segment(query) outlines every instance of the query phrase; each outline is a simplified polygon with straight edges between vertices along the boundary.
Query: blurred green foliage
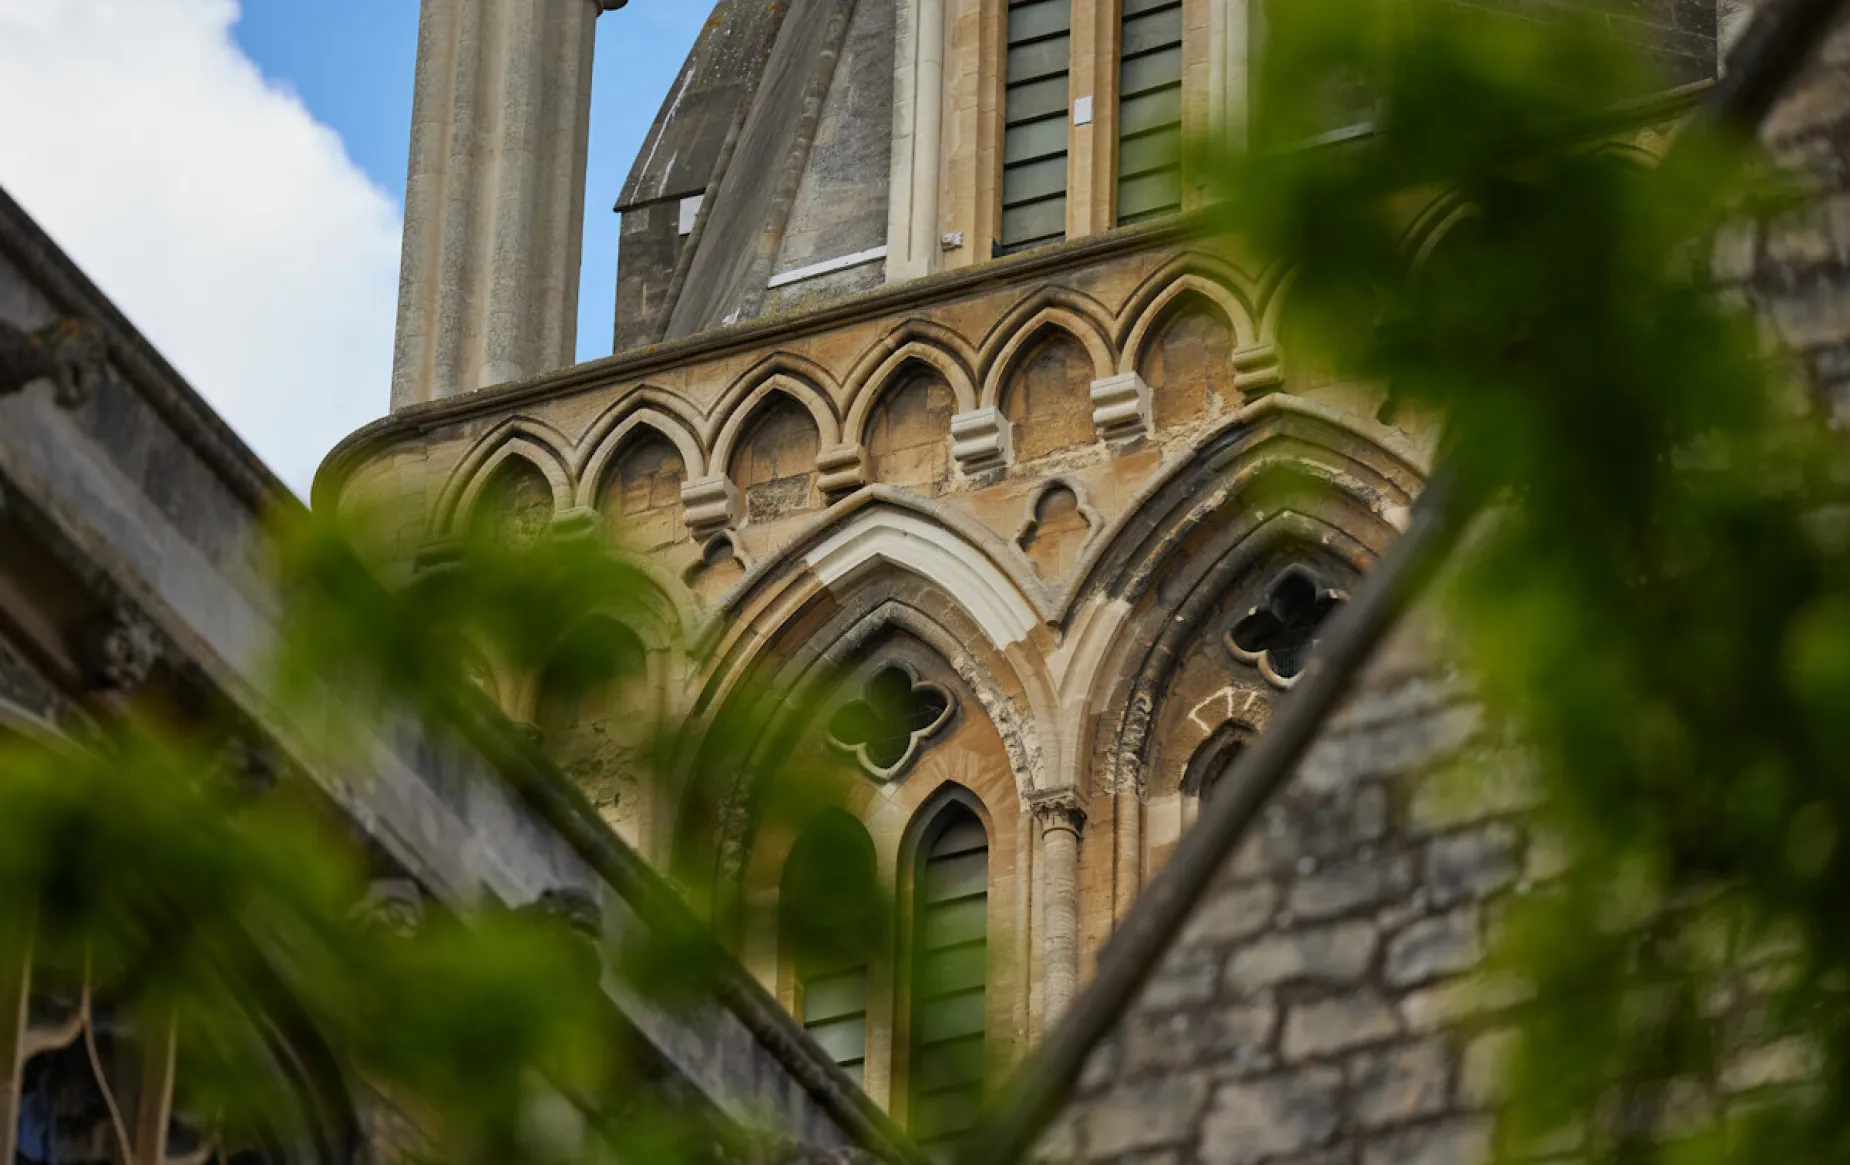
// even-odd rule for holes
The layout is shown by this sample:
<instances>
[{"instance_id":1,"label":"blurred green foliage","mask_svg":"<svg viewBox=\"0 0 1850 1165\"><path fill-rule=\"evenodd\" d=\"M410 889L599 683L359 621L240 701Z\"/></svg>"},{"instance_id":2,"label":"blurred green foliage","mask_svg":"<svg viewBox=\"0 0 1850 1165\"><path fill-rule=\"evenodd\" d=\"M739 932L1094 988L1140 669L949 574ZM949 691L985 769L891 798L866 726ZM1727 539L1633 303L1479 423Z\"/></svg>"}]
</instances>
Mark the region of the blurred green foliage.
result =
<instances>
[{"instance_id":1,"label":"blurred green foliage","mask_svg":"<svg viewBox=\"0 0 1850 1165\"><path fill-rule=\"evenodd\" d=\"M416 1128L405 1153L442 1162L704 1161L745 1152L739 1133L664 1077L659 1057L606 998L600 975L617 975L631 996L668 1009L711 1000L721 950L711 933L629 854L629 904L647 924L592 938L539 909L510 910L487 900L429 902L421 919L371 917L361 908L379 860L306 772L340 773L363 804L376 751L409 718L427 741L473 744L507 780L523 781L605 844L595 812L477 686L486 661L584 693L642 670L636 626L687 667L692 649L673 638L658 588L633 556L598 535L506 539L481 522L414 569L376 554L403 508L389 498L336 515L291 513L277 522L273 542L281 630L255 695L273 744L241 716L233 724L181 722L160 702L88 726L73 739L36 735L0 739L0 988L29 964L36 998L88 997L96 1013L131 1017L126 1032L178 1031L178 1106L230 1145L292 1137L318 1115L279 1070L277 1037L332 1054L343 1088L374 1096ZM771 763L757 746L771 726L792 720L789 695L738 701L748 710L701 725L648 707L611 709L638 742L639 781L677 782L682 749L729 759L743 778L771 777L781 790L758 800L755 829L794 833L839 791L830 768L790 768L817 753L787 748ZM839 943L842 906L818 893L811 918L791 919L791 943ZM227 739L280 756L283 780L261 791L242 781ZM848 911L871 934L882 924L858 898Z\"/></svg>"},{"instance_id":2,"label":"blurred green foliage","mask_svg":"<svg viewBox=\"0 0 1850 1165\"><path fill-rule=\"evenodd\" d=\"M1321 0L1274 7L1246 157L1220 164L1231 247L1294 271L1285 344L1358 381L1388 386L1391 410L1437 422L1467 505L1490 512L1454 563L1438 603L1491 712L1534 766L1545 801L1536 825L1572 864L1496 920L1500 971L1526 993L1501 1153L1511 1160L1544 1146L1591 1160L1686 1162L1836 1160L1850 1150L1850 933L1841 914L1850 897L1850 716L1850 548L1843 508L1849 452L1788 362L1768 358L1749 315L1710 280L1708 254L1721 224L1787 205L1793 192L1746 143L1697 124L1682 128L1662 166L1625 144L1644 114L1637 95L1662 86L1594 23L1552 6L1544 19L1514 19L1442 0ZM1315 94L1368 93L1373 131L1312 145L1343 114ZM1411 212L1444 199L1444 237L1414 239Z\"/></svg>"}]
</instances>

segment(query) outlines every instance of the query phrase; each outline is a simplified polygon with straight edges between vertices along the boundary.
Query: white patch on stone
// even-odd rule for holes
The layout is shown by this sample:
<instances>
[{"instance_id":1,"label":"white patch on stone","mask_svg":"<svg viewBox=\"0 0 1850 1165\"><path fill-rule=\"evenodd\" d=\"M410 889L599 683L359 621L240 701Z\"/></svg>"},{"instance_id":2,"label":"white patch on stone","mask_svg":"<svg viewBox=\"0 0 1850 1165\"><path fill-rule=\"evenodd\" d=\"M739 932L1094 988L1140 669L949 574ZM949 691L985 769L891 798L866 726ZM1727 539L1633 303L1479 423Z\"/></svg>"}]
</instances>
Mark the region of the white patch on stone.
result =
<instances>
[{"instance_id":1,"label":"white patch on stone","mask_svg":"<svg viewBox=\"0 0 1850 1165\"><path fill-rule=\"evenodd\" d=\"M1032 607L1012 580L981 552L954 533L913 514L880 510L860 513L809 552L803 560L825 586L838 590L878 564L887 563L912 571L957 599L998 649L1024 639L1038 621Z\"/></svg>"},{"instance_id":2,"label":"white patch on stone","mask_svg":"<svg viewBox=\"0 0 1850 1165\"><path fill-rule=\"evenodd\" d=\"M774 274L768 280L767 287L772 289L883 260L887 254L887 246L881 245L876 247Z\"/></svg>"}]
</instances>

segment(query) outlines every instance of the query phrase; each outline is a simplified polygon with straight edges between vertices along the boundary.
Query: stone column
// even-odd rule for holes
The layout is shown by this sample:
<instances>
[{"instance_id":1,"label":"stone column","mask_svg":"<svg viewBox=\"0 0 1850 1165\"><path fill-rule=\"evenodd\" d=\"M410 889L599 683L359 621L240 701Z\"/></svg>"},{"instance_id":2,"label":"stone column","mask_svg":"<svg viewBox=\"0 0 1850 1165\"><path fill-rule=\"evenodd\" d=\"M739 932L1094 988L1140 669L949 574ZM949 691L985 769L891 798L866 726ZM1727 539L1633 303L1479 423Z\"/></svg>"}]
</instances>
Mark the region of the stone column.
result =
<instances>
[{"instance_id":1,"label":"stone column","mask_svg":"<svg viewBox=\"0 0 1850 1165\"><path fill-rule=\"evenodd\" d=\"M582 238L594 21L599 12L620 7L625 0L423 0L420 19L392 392L393 409L563 367L573 360Z\"/></svg>"},{"instance_id":2,"label":"stone column","mask_svg":"<svg viewBox=\"0 0 1850 1165\"><path fill-rule=\"evenodd\" d=\"M1079 837L1087 818L1076 794L1068 790L1057 790L1035 797L1030 806L1040 827L1044 865L1041 883L1045 932L1043 950L1044 996L1042 1031L1050 1029L1076 992L1079 954L1079 892L1078 877Z\"/></svg>"}]
</instances>

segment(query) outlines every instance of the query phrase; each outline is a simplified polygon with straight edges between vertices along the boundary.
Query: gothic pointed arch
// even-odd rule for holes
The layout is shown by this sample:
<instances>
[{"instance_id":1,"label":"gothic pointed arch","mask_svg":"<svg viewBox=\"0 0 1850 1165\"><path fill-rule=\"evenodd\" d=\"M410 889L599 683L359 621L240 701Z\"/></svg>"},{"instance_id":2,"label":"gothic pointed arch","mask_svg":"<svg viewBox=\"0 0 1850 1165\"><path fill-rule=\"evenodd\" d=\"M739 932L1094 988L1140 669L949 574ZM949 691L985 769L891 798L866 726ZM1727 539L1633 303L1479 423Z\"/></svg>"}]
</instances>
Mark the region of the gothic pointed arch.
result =
<instances>
[{"instance_id":1,"label":"gothic pointed arch","mask_svg":"<svg viewBox=\"0 0 1850 1165\"><path fill-rule=\"evenodd\" d=\"M739 429L754 408L771 392L784 392L798 401L813 415L823 446L839 443L841 431L840 415L836 402L842 394L834 376L816 361L787 352L775 352L761 359L724 390L709 409L703 432L711 452L709 464L714 472L723 472Z\"/></svg>"},{"instance_id":2,"label":"gothic pointed arch","mask_svg":"<svg viewBox=\"0 0 1850 1165\"><path fill-rule=\"evenodd\" d=\"M967 513L906 491L876 483L836 506L797 532L771 557L753 567L720 616L730 628L726 639L733 640L781 595L794 576L833 587L883 562L933 578L960 597L957 605L970 613L993 644L1017 643L1054 617L1053 591L1024 566L1010 543Z\"/></svg>"},{"instance_id":3,"label":"gothic pointed arch","mask_svg":"<svg viewBox=\"0 0 1850 1165\"><path fill-rule=\"evenodd\" d=\"M1225 315L1238 347L1257 343L1257 314L1254 305L1259 289L1258 281L1221 259L1194 251L1174 257L1144 279L1127 297L1114 322L1113 339L1120 353L1118 372L1134 372L1147 344L1150 331L1177 296L1193 293L1209 300Z\"/></svg>"},{"instance_id":4,"label":"gothic pointed arch","mask_svg":"<svg viewBox=\"0 0 1850 1165\"><path fill-rule=\"evenodd\" d=\"M993 401L1010 426L1013 462L1021 465L1052 454L1093 445L1099 439L1093 420L1091 388L1099 378L1098 352L1089 352L1073 332L1053 322L1037 324L997 368Z\"/></svg>"},{"instance_id":5,"label":"gothic pointed arch","mask_svg":"<svg viewBox=\"0 0 1850 1165\"><path fill-rule=\"evenodd\" d=\"M864 451L870 479L935 494L952 477L953 461L951 454L953 417L966 410L957 391L938 365L905 355L878 385L870 389L857 404L866 408L849 429Z\"/></svg>"},{"instance_id":6,"label":"gothic pointed arch","mask_svg":"<svg viewBox=\"0 0 1850 1165\"><path fill-rule=\"evenodd\" d=\"M438 495L438 502L433 511L433 530L441 536L458 531L460 518L471 510L483 487L509 457L521 457L543 476L551 487L555 512L571 508L576 490L576 477L572 469L572 444L556 427L534 418L515 416L502 421L477 440L452 469Z\"/></svg>"},{"instance_id":7,"label":"gothic pointed arch","mask_svg":"<svg viewBox=\"0 0 1850 1165\"><path fill-rule=\"evenodd\" d=\"M1213 295L1212 285L1185 275L1154 301L1144 319L1140 320L1123 355L1124 371L1137 374L1150 392L1152 426L1159 432L1202 421L1220 410L1237 407L1241 402L1233 355L1242 346L1238 317L1229 313L1225 297Z\"/></svg>"},{"instance_id":8,"label":"gothic pointed arch","mask_svg":"<svg viewBox=\"0 0 1850 1165\"><path fill-rule=\"evenodd\" d=\"M818 425L814 408L806 406L803 396L773 381L747 399L722 432L715 448L715 463L742 495L744 520L747 524L774 521L817 506L820 502L818 457L830 444L829 432Z\"/></svg>"},{"instance_id":9,"label":"gothic pointed arch","mask_svg":"<svg viewBox=\"0 0 1850 1165\"><path fill-rule=\"evenodd\" d=\"M995 783L988 795L1012 812L1026 793L1049 782L1058 762L1059 742L1042 733L1056 711L1055 691L1038 649L1023 641L1040 626L1032 607L996 568L971 565L983 556L965 545L953 555L946 531L938 531L938 548L921 539L930 529L898 506L863 506L861 526L835 549L857 547L855 560L829 559L828 538L810 546L824 555L787 558L782 569L749 579L736 592L696 700L695 724L727 726L715 736L690 744L676 801L675 846L689 881L706 887L719 919L737 907L739 885L754 849L754 783L801 751L795 725L807 719L824 728L842 677L862 676L869 661L893 660L908 670L916 686L944 691L955 711L949 739L959 738L961 724L982 726L990 768L978 784ZM837 761L847 760L849 784L903 801L941 776L941 765L957 765L967 749L941 747L938 722L920 723L924 758L860 773L846 749L812 736ZM965 572L961 582L946 577L954 567Z\"/></svg>"},{"instance_id":10,"label":"gothic pointed arch","mask_svg":"<svg viewBox=\"0 0 1850 1165\"><path fill-rule=\"evenodd\" d=\"M705 457L694 434L678 417L636 401L621 415L608 414L587 436L588 452L578 488L577 506L597 511L604 522L645 550L687 540L692 535L683 522L681 491L687 482L705 475Z\"/></svg>"},{"instance_id":11,"label":"gothic pointed arch","mask_svg":"<svg viewBox=\"0 0 1850 1165\"><path fill-rule=\"evenodd\" d=\"M1426 473L1425 461L1388 431L1291 398L1267 397L1217 429L1193 454L1152 483L1107 534L1109 543L1084 566L1082 594L1109 601L1116 617L1092 619L1075 629L1074 657L1092 662L1088 673L1071 679L1086 694L1082 754L1100 786L1174 789L1188 756L1203 736L1231 718L1262 724L1281 685L1269 681L1258 653L1229 646L1229 632L1269 601L1280 578L1294 570L1319 581L1312 591L1339 591L1367 571L1401 530ZM1314 639L1314 626L1299 625L1298 648Z\"/></svg>"},{"instance_id":12,"label":"gothic pointed arch","mask_svg":"<svg viewBox=\"0 0 1850 1165\"><path fill-rule=\"evenodd\" d=\"M979 402L984 407L996 407L1000 398L1002 380L1023 349L1041 341L1049 327L1064 332L1083 348L1092 364L1092 379L1106 378L1116 371L1116 357L1111 339L1112 321L1110 313L1092 297L1065 288L1045 287L1024 298L997 321L979 347L978 364L981 387Z\"/></svg>"},{"instance_id":13,"label":"gothic pointed arch","mask_svg":"<svg viewBox=\"0 0 1850 1165\"><path fill-rule=\"evenodd\" d=\"M923 364L940 374L953 394L957 412L967 412L979 407L976 369L977 352L953 330L925 320L907 320L861 354L843 382L844 419L844 440L864 443L867 418L880 393L911 363Z\"/></svg>"},{"instance_id":14,"label":"gothic pointed arch","mask_svg":"<svg viewBox=\"0 0 1850 1165\"><path fill-rule=\"evenodd\" d=\"M701 420L684 400L674 394L645 385L627 394L593 420L578 443L579 506L593 504L599 483L618 448L639 428L650 429L675 446L691 479L708 473L706 453L697 434Z\"/></svg>"},{"instance_id":15,"label":"gothic pointed arch","mask_svg":"<svg viewBox=\"0 0 1850 1165\"><path fill-rule=\"evenodd\" d=\"M455 531L469 530L490 536L503 545L528 546L543 535L560 512L559 503L560 484L548 479L541 466L529 457L504 447L503 455L491 461L467 498Z\"/></svg>"}]
</instances>

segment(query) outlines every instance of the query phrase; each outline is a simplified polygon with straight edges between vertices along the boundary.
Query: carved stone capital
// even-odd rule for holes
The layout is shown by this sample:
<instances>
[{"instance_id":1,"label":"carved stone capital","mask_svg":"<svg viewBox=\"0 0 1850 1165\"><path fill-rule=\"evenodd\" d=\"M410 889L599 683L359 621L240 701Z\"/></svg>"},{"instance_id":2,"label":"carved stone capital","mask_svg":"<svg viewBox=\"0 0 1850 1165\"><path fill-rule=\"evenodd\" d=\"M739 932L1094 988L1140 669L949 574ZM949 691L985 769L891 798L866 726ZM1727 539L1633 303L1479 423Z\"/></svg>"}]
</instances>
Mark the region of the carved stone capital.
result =
<instances>
[{"instance_id":1,"label":"carved stone capital","mask_svg":"<svg viewBox=\"0 0 1850 1165\"><path fill-rule=\"evenodd\" d=\"M1087 815L1075 791L1062 789L1033 794L1029 800L1028 807L1040 826L1043 835L1057 831L1069 832L1075 836L1081 834L1087 819Z\"/></svg>"},{"instance_id":2,"label":"carved stone capital","mask_svg":"<svg viewBox=\"0 0 1850 1165\"><path fill-rule=\"evenodd\" d=\"M364 929L405 937L421 928L425 917L426 897L418 883L410 878L381 878L371 882L365 895L352 912L353 920Z\"/></svg>"},{"instance_id":3,"label":"carved stone capital","mask_svg":"<svg viewBox=\"0 0 1850 1165\"><path fill-rule=\"evenodd\" d=\"M868 459L864 447L857 442L827 447L817 457L818 487L827 498L835 500L866 485L869 479Z\"/></svg>"},{"instance_id":4,"label":"carved stone capital","mask_svg":"<svg viewBox=\"0 0 1850 1165\"><path fill-rule=\"evenodd\" d=\"M1134 371L1093 381L1090 388L1095 430L1100 438L1113 444L1143 437L1152 431L1151 395L1149 385Z\"/></svg>"},{"instance_id":5,"label":"carved stone capital","mask_svg":"<svg viewBox=\"0 0 1850 1165\"><path fill-rule=\"evenodd\" d=\"M735 525L739 511L739 493L733 482L725 474L715 474L687 481L681 491L685 523L697 539L702 540Z\"/></svg>"},{"instance_id":6,"label":"carved stone capital","mask_svg":"<svg viewBox=\"0 0 1850 1165\"><path fill-rule=\"evenodd\" d=\"M997 407L986 407L955 415L951 418L952 456L966 477L1005 467L1012 459L1012 425Z\"/></svg>"}]
</instances>

